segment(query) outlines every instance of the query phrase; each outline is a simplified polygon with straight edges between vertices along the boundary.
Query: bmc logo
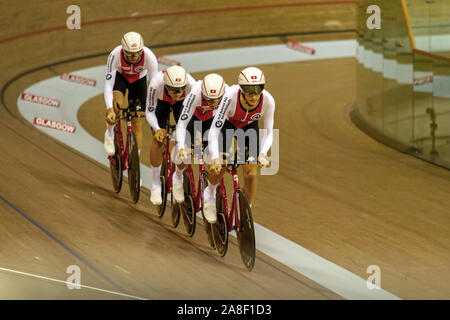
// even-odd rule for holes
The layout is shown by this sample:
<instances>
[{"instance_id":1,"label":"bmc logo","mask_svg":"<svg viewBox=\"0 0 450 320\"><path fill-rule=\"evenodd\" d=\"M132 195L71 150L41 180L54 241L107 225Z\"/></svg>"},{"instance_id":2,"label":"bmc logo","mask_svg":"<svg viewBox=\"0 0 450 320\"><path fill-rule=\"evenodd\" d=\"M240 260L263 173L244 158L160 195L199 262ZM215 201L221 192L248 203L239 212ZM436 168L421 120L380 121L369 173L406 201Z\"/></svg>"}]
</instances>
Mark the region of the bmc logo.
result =
<instances>
[{"instance_id":1,"label":"bmc logo","mask_svg":"<svg viewBox=\"0 0 450 320\"><path fill-rule=\"evenodd\" d=\"M257 76L251 76L252 81L253 79L257 79Z\"/></svg>"},{"instance_id":2,"label":"bmc logo","mask_svg":"<svg viewBox=\"0 0 450 320\"><path fill-rule=\"evenodd\" d=\"M211 91L210 89L210 93L216 93L216 90L212 89Z\"/></svg>"}]
</instances>

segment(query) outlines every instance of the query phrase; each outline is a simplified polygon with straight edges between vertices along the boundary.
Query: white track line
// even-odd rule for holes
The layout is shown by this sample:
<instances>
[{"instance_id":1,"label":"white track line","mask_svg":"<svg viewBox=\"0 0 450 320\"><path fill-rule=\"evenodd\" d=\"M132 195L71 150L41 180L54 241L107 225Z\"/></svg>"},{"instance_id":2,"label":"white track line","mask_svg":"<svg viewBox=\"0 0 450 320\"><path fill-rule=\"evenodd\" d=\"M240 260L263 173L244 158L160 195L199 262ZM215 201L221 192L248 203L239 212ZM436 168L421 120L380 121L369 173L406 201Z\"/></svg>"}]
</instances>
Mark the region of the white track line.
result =
<instances>
[{"instance_id":1,"label":"white track line","mask_svg":"<svg viewBox=\"0 0 450 320\"><path fill-rule=\"evenodd\" d=\"M37 128L108 167L109 164L103 148L103 143L91 136L79 123L77 117L77 112L81 105L90 99L103 93L105 72L105 66L99 66L74 72L74 74L97 80L97 87L91 87L62 80L56 77L41 81L26 89L24 92L57 99L62 101L60 108L56 108L32 103L18 99L18 108L24 118L33 123L34 116L39 116L76 125L77 129L75 134L65 133L57 130L41 127ZM366 280L344 269L289 240L255 223L256 241L256 248L267 255L347 299L398 299L400 298L384 290L368 290ZM335 58L355 57L357 44L356 40L340 40L342 41L312 42L302 44L312 47L316 50L316 55L311 55L302 53L289 48L284 45L275 45L186 53L167 56L167 58L179 61L190 73L253 65ZM151 172L149 168L141 164L141 174L143 178L143 185L149 189L151 180Z\"/></svg>"},{"instance_id":2,"label":"white track line","mask_svg":"<svg viewBox=\"0 0 450 320\"><path fill-rule=\"evenodd\" d=\"M63 284L66 284L73 285L73 283L52 278L38 275L10 269L0 267L0 271L8 272L27 276L40 279L51 281ZM144 298L143 298L125 294L113 291L98 288L84 285L80 284L80 287L93 290L121 296L140 300L149 300Z\"/></svg>"}]
</instances>

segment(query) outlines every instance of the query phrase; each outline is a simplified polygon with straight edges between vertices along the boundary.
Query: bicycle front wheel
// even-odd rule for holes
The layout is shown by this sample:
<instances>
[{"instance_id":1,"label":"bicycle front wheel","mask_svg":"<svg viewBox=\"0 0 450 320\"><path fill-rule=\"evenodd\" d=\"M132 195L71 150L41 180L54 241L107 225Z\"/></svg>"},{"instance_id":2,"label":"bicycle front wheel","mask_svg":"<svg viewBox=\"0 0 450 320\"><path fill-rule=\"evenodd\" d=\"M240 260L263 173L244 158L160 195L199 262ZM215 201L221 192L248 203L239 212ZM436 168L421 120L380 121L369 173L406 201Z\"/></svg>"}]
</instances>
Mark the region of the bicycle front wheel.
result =
<instances>
[{"instance_id":1,"label":"bicycle front wheel","mask_svg":"<svg viewBox=\"0 0 450 320\"><path fill-rule=\"evenodd\" d=\"M114 138L115 153L114 156L109 157L110 172L111 174L112 182L115 193L119 193L121 189L123 176L122 168L122 164L120 151L120 147L118 135L115 131Z\"/></svg>"},{"instance_id":2,"label":"bicycle front wheel","mask_svg":"<svg viewBox=\"0 0 450 320\"><path fill-rule=\"evenodd\" d=\"M133 132L128 134L129 147L128 154L129 159L128 164L128 182L131 196L133 203L137 203L139 199L140 191L140 165L138 147L137 143L136 138Z\"/></svg>"},{"instance_id":3,"label":"bicycle front wheel","mask_svg":"<svg viewBox=\"0 0 450 320\"><path fill-rule=\"evenodd\" d=\"M244 191L238 188L237 193L238 206L237 206L239 227L236 229L237 238L239 245L240 253L242 261L246 268L250 271L253 269L255 262L256 255L255 242L255 236L253 219L251 210L248 199Z\"/></svg>"},{"instance_id":4,"label":"bicycle front wheel","mask_svg":"<svg viewBox=\"0 0 450 320\"><path fill-rule=\"evenodd\" d=\"M188 236L192 237L194 235L196 227L196 217L195 213L194 200L192 191L190 175L188 174L187 170L184 170L183 186L185 199L183 203L182 202L180 206L182 214L184 226Z\"/></svg>"},{"instance_id":5,"label":"bicycle front wheel","mask_svg":"<svg viewBox=\"0 0 450 320\"><path fill-rule=\"evenodd\" d=\"M224 201L221 191L221 187L219 186L217 187L216 198L217 220L214 224L210 224L212 237L219 256L223 257L227 253L228 245L228 232L227 228L226 215Z\"/></svg>"}]
</instances>

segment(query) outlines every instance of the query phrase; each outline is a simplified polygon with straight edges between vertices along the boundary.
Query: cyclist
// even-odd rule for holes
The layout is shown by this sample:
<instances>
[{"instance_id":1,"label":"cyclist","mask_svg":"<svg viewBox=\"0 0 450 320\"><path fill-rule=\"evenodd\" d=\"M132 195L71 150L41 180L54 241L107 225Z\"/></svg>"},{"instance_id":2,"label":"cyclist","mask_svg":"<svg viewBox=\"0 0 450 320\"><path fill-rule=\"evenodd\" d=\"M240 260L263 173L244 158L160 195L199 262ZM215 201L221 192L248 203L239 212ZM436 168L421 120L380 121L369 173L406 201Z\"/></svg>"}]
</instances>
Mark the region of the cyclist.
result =
<instances>
[{"instance_id":1,"label":"cyclist","mask_svg":"<svg viewBox=\"0 0 450 320\"><path fill-rule=\"evenodd\" d=\"M106 153L111 156L115 155L114 138L114 127L119 110L124 107L124 98L128 88L128 100L139 100L141 105L130 108L130 111L143 112L146 102L147 78L151 80L157 73L158 69L158 65L156 57L150 49L144 46L144 42L142 36L136 32L128 32L122 37L121 44L113 49L108 58L104 94L107 109L106 114L107 127L104 138L104 146ZM140 118L133 118L132 121L133 130L136 136L139 152L142 146L142 124Z\"/></svg>"},{"instance_id":2,"label":"cyclist","mask_svg":"<svg viewBox=\"0 0 450 320\"><path fill-rule=\"evenodd\" d=\"M186 165L184 160L190 157L193 150L206 150L207 138L207 133L214 118L215 113L224 93L228 90L228 86L220 75L212 73L204 77L204 79L196 82L191 91L184 101L183 105L183 109L176 128L177 146L179 148L178 157L184 161L177 165L175 173L173 176L173 193L175 201L180 203L184 201L183 180L183 172ZM186 130L189 135L186 137Z\"/></svg>"},{"instance_id":3,"label":"cyclist","mask_svg":"<svg viewBox=\"0 0 450 320\"><path fill-rule=\"evenodd\" d=\"M160 175L162 160L163 141L167 134L165 127L170 115L170 108L172 108L175 120L178 121L185 97L190 93L192 87L195 83L195 79L180 66L175 65L159 72L152 80L149 85L148 90L147 103L145 112L146 118L152 129L153 136L152 143L150 150L150 161L152 173L151 202L155 205L162 205Z\"/></svg>"},{"instance_id":4,"label":"cyclist","mask_svg":"<svg viewBox=\"0 0 450 320\"><path fill-rule=\"evenodd\" d=\"M212 162L210 169L209 184L204 193L205 206L204 210L205 218L211 223L215 223L217 218L216 209L216 187L225 171L222 167L223 159L219 159L219 143L223 143L225 154L229 152L234 137L237 137L237 152L245 155L238 157L238 163L243 163L244 188L251 206L256 194L257 180L257 167L267 167L269 163L267 157L267 153L272 145L275 102L271 94L264 89L265 79L264 73L260 69L253 67L248 67L241 71L238 78L238 85L231 86L221 102L210 129L208 137L208 143L211 154ZM258 120L263 116L263 137L259 146L259 133ZM232 162L228 154L227 163ZM218 141L221 133L222 141Z\"/></svg>"}]
</instances>

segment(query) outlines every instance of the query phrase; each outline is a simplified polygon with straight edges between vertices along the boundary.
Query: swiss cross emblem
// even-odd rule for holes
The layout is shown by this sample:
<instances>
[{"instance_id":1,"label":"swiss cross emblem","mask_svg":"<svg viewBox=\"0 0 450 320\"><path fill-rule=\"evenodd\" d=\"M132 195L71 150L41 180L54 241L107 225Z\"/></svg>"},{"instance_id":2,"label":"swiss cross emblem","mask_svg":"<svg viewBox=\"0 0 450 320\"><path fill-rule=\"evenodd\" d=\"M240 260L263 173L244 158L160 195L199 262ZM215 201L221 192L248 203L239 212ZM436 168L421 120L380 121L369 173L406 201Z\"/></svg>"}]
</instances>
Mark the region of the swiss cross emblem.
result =
<instances>
[{"instance_id":1,"label":"swiss cross emblem","mask_svg":"<svg viewBox=\"0 0 450 320\"><path fill-rule=\"evenodd\" d=\"M136 47L137 45L135 42L132 46L132 47Z\"/></svg>"},{"instance_id":2,"label":"swiss cross emblem","mask_svg":"<svg viewBox=\"0 0 450 320\"><path fill-rule=\"evenodd\" d=\"M257 79L257 76L251 76L252 81L253 79Z\"/></svg>"},{"instance_id":3,"label":"swiss cross emblem","mask_svg":"<svg viewBox=\"0 0 450 320\"><path fill-rule=\"evenodd\" d=\"M181 79L180 78L176 78L175 81L177 82L181 82Z\"/></svg>"},{"instance_id":4,"label":"swiss cross emblem","mask_svg":"<svg viewBox=\"0 0 450 320\"><path fill-rule=\"evenodd\" d=\"M216 90L212 90L214 89L210 90L210 93L216 93Z\"/></svg>"}]
</instances>

